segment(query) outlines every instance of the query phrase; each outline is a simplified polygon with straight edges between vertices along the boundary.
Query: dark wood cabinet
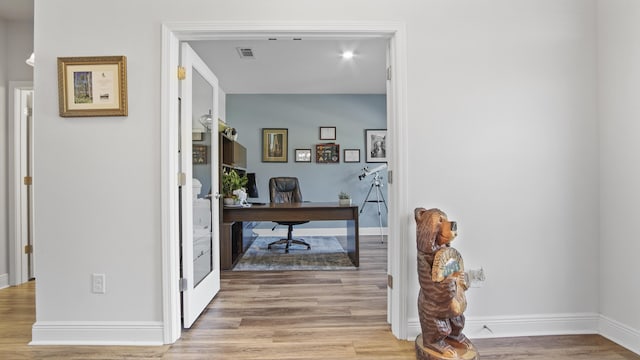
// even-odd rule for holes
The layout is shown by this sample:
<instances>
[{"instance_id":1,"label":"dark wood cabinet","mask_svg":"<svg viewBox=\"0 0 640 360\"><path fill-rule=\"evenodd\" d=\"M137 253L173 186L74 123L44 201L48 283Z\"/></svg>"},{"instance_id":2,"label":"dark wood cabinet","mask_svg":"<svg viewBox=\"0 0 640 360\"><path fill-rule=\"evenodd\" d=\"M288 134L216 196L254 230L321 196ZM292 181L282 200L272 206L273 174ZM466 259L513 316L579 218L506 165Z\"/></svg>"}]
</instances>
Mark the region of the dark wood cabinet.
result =
<instances>
[{"instance_id":1,"label":"dark wood cabinet","mask_svg":"<svg viewBox=\"0 0 640 360\"><path fill-rule=\"evenodd\" d=\"M252 230L256 223L250 222L222 222L224 209L222 201L219 201L219 211L220 217L219 221L220 233L220 264L221 270L229 270L237 260L246 250L252 242L254 237ZM232 168L242 175L247 172L246 147L220 133L219 136L219 193L222 194L222 173Z\"/></svg>"},{"instance_id":2,"label":"dark wood cabinet","mask_svg":"<svg viewBox=\"0 0 640 360\"><path fill-rule=\"evenodd\" d=\"M246 170L247 163L246 158L246 148L239 143L230 139L225 136L221 134L220 137L220 141L221 165L224 167L247 171Z\"/></svg>"}]
</instances>

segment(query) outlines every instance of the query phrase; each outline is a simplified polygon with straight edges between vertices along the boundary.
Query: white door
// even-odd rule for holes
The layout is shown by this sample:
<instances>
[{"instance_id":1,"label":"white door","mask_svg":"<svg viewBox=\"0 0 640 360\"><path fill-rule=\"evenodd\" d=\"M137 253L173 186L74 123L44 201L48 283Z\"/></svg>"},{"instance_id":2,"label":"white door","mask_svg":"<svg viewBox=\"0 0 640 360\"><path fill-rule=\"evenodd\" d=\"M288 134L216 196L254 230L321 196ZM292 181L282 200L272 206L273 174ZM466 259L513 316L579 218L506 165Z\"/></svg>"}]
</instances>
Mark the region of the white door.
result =
<instances>
[{"instance_id":1,"label":"white door","mask_svg":"<svg viewBox=\"0 0 640 360\"><path fill-rule=\"evenodd\" d=\"M13 192L12 211L10 215L10 233L14 243L10 258L12 278L11 285L19 285L33 278L33 245L32 240L33 218L33 196L31 183L32 175L32 153L33 123L32 119L33 99L34 92L31 84L13 88L13 125L12 130L13 134Z\"/></svg>"},{"instance_id":2,"label":"white door","mask_svg":"<svg viewBox=\"0 0 640 360\"><path fill-rule=\"evenodd\" d=\"M186 78L181 81L180 152L180 164L184 179L180 194L181 228L181 254L182 306L183 328L189 328L203 311L220 289L219 238L219 209L217 196L218 182L218 135L217 130L219 86L216 77L186 42L181 48L182 65L186 72ZM211 114L212 121L212 131L204 133L203 138L194 144L192 134L194 121L198 122L201 116L207 114ZM202 187L200 193L195 193L193 184L199 182Z\"/></svg>"}]
</instances>

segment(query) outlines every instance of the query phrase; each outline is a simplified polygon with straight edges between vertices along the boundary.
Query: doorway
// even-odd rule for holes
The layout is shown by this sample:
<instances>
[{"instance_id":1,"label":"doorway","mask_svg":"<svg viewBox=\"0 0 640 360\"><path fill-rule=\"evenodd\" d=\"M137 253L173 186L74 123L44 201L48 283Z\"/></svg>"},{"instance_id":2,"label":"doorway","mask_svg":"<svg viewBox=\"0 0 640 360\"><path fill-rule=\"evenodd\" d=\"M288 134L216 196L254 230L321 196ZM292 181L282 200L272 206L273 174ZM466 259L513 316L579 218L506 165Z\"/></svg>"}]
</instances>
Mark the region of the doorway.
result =
<instances>
[{"instance_id":1,"label":"doorway","mask_svg":"<svg viewBox=\"0 0 640 360\"><path fill-rule=\"evenodd\" d=\"M319 24L307 25L275 24L215 23L195 23L163 24L162 65L162 107L161 132L162 192L161 196L163 224L162 234L163 242L163 261L164 337L165 343L172 343L181 336L178 279L178 260L177 237L179 218L177 211L177 163L174 157L177 141L178 106L172 100L178 98L178 81L175 70L179 63L178 49L180 41L227 39L246 39L258 36L264 38L276 33L297 36L301 35L328 39L346 37L385 37L389 39L389 76L387 96L388 126L388 141L393 149L388 166L393 173L393 181L389 187L389 196L394 199L389 208L388 224L390 241L388 254L389 275L397 279L388 290L388 315L394 336L405 340L407 331L406 304L406 269L399 260L406 256L406 229L400 226L408 216L398 209L406 209L408 200L406 193L407 183L406 145L400 140L406 137L405 95L404 91L406 80L405 69L406 45L404 23L358 24Z\"/></svg>"},{"instance_id":2,"label":"doorway","mask_svg":"<svg viewBox=\"0 0 640 360\"><path fill-rule=\"evenodd\" d=\"M32 231L33 227L33 205L32 176L33 163L32 159L33 147L33 117L32 113L34 97L33 82L15 82L11 81L9 85L9 137L10 141L9 148L9 269L10 276L9 284L13 286L24 283L34 278L33 247Z\"/></svg>"}]
</instances>

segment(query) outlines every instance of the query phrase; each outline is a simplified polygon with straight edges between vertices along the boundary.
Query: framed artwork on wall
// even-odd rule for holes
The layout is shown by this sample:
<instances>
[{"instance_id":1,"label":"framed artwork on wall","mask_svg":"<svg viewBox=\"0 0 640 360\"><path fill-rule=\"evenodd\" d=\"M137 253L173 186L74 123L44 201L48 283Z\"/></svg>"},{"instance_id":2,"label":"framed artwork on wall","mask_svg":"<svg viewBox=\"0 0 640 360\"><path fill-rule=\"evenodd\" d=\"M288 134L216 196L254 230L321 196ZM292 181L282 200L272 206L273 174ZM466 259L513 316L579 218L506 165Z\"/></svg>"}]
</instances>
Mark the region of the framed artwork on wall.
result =
<instances>
[{"instance_id":1,"label":"framed artwork on wall","mask_svg":"<svg viewBox=\"0 0 640 360\"><path fill-rule=\"evenodd\" d=\"M316 163L339 163L339 145L334 143L328 143L324 144L316 144Z\"/></svg>"},{"instance_id":2,"label":"framed artwork on wall","mask_svg":"<svg viewBox=\"0 0 640 360\"><path fill-rule=\"evenodd\" d=\"M386 144L387 130L385 129L366 129L365 132L365 140L366 162L388 162L387 153L387 142Z\"/></svg>"},{"instance_id":3,"label":"framed artwork on wall","mask_svg":"<svg viewBox=\"0 0 640 360\"><path fill-rule=\"evenodd\" d=\"M295 149L295 162L311 162L311 149Z\"/></svg>"},{"instance_id":4,"label":"framed artwork on wall","mask_svg":"<svg viewBox=\"0 0 640 360\"><path fill-rule=\"evenodd\" d=\"M126 56L104 56L102 57L61 57L57 58L58 75L59 115L63 117L126 116L128 115L127 97Z\"/></svg>"},{"instance_id":5,"label":"framed artwork on wall","mask_svg":"<svg viewBox=\"0 0 640 360\"><path fill-rule=\"evenodd\" d=\"M208 146L204 145L193 145L192 147L192 151L193 155L192 162L194 164L207 164L208 162Z\"/></svg>"},{"instance_id":6,"label":"framed artwork on wall","mask_svg":"<svg viewBox=\"0 0 640 360\"><path fill-rule=\"evenodd\" d=\"M319 138L321 140L336 140L336 127L320 127L320 131Z\"/></svg>"},{"instance_id":7,"label":"framed artwork on wall","mask_svg":"<svg viewBox=\"0 0 640 360\"><path fill-rule=\"evenodd\" d=\"M360 149L345 149L344 152L344 160L342 160L346 163L359 163L360 161Z\"/></svg>"},{"instance_id":8,"label":"framed artwork on wall","mask_svg":"<svg viewBox=\"0 0 640 360\"><path fill-rule=\"evenodd\" d=\"M264 128L262 131L262 162L288 162L288 129L280 128Z\"/></svg>"}]
</instances>

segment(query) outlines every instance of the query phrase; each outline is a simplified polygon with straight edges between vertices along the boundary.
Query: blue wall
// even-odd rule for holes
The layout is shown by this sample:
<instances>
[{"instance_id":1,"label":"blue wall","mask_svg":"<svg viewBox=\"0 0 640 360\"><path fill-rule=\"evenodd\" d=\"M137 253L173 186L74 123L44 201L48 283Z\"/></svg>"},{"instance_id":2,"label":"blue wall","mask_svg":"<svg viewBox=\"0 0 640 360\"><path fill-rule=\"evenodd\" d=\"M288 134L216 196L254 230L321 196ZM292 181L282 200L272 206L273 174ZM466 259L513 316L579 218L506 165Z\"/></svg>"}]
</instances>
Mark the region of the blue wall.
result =
<instances>
[{"instance_id":1,"label":"blue wall","mask_svg":"<svg viewBox=\"0 0 640 360\"><path fill-rule=\"evenodd\" d=\"M304 200L315 202L337 201L339 192L343 191L350 194L354 204L361 206L371 186L372 176L368 176L362 180L357 179L365 166L376 167L379 163L366 163L364 129L386 129L386 95L261 95L227 94L226 103L227 123L237 129L239 134L237 141L247 148L247 166L249 172L255 172L260 198L255 201L269 202L268 183L269 178L279 176L294 176L299 178ZM262 128L288 128L288 163L262 163ZM340 163L336 164L315 163L315 144L333 142L340 145ZM379 227L377 203L367 203L360 219L360 227ZM336 126L336 141L319 140L319 130L320 126ZM360 149L360 163L343 163L344 149ZM312 163L295 162L295 149L312 149ZM336 227L341 226L331 222L315 222L304 225L308 227ZM384 171L381 190L387 200L386 171ZM387 214L382 203L382 225L387 225ZM376 199L374 191L369 199Z\"/></svg>"}]
</instances>

